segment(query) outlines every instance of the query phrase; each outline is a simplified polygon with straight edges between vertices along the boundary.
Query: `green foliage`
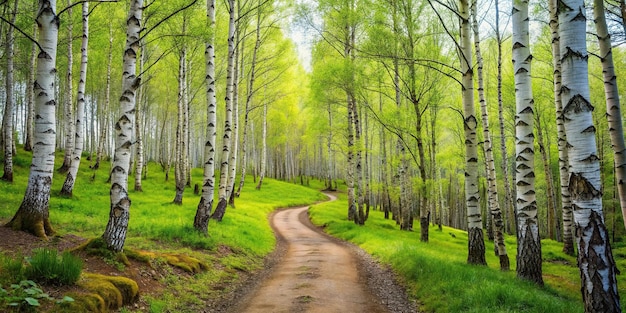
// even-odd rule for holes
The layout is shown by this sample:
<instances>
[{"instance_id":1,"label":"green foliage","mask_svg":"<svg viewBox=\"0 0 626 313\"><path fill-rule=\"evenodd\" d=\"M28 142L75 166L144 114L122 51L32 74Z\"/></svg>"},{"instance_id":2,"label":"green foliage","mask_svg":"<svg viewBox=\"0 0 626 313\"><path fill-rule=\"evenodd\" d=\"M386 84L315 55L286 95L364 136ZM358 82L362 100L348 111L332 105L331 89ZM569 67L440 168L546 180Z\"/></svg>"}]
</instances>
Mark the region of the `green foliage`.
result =
<instances>
[{"instance_id":1,"label":"green foliage","mask_svg":"<svg viewBox=\"0 0 626 313\"><path fill-rule=\"evenodd\" d=\"M73 302L73 298L66 296L61 299L56 300L43 291L33 280L23 280L16 284L11 284L9 288L0 288L0 307L6 308L13 311L22 312L34 312L36 307L41 306L39 300L45 300L54 301L58 304Z\"/></svg>"},{"instance_id":2,"label":"green foliage","mask_svg":"<svg viewBox=\"0 0 626 313\"><path fill-rule=\"evenodd\" d=\"M34 250L33 256L27 259L29 264L25 270L26 277L43 283L63 285L73 285L79 278L82 270L83 264L82 260L68 252L63 252L59 257L57 250L51 249L42 248Z\"/></svg>"},{"instance_id":3,"label":"green foliage","mask_svg":"<svg viewBox=\"0 0 626 313\"><path fill-rule=\"evenodd\" d=\"M21 281L25 278L24 271L23 257L19 255L17 257L13 258L0 253L0 285L5 285Z\"/></svg>"},{"instance_id":4,"label":"green foliage","mask_svg":"<svg viewBox=\"0 0 626 313\"><path fill-rule=\"evenodd\" d=\"M343 197L338 201L314 205L309 212L315 225L325 225L325 231L333 235L357 244L384 264L389 264L409 288L411 296L419 300L420 310L427 312L582 312L582 301L579 296L580 284L576 258L561 253L562 245L551 240L542 240L544 280L547 286L541 287L515 278L515 237L505 237L512 268L509 272L500 272L498 258L492 253L487 253L488 267L471 266L466 264L467 252L467 232L445 227L442 232L431 230L429 243L419 242L419 228L412 232L399 231L394 221L384 219L381 211L372 211L365 226L358 226L345 219L347 205ZM625 292L620 278L621 293ZM486 242L487 247L493 247L493 243ZM621 250L614 250L617 254Z\"/></svg>"}]
</instances>

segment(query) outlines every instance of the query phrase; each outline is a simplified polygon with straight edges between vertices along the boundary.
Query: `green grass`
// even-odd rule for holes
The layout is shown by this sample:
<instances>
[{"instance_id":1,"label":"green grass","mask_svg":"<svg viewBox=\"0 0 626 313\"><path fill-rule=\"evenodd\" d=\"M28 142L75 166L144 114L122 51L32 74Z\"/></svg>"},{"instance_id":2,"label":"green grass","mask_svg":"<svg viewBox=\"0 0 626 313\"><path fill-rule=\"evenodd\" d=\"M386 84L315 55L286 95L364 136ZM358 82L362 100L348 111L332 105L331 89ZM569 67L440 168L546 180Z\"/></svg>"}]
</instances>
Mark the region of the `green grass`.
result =
<instances>
[{"instance_id":1,"label":"green grass","mask_svg":"<svg viewBox=\"0 0 626 313\"><path fill-rule=\"evenodd\" d=\"M467 233L462 231L446 227L441 232L431 225L428 244L419 241L419 223L414 223L417 228L414 232L402 232L393 220L385 220L382 212L372 211L365 226L358 226L347 220L347 203L345 197L341 194L339 201L319 204L312 207L309 214L316 225L325 225L325 231L332 235L352 242L360 246L384 264L389 264L407 285L411 294L420 304L420 309L426 312L556 312L570 313L583 311L580 293L580 282L576 259L561 252L562 244L551 240L542 240L542 247L544 288L515 278L515 261L516 247L515 238L510 236L506 238L507 249L512 269L508 272L500 272L499 261L493 252L493 243L486 241L488 267L466 265L467 251ZM620 270L626 268L626 259L619 255L626 255L626 246L614 247L614 254ZM625 294L626 279L621 274L618 284L621 294Z\"/></svg>"},{"instance_id":2,"label":"green grass","mask_svg":"<svg viewBox=\"0 0 626 313\"><path fill-rule=\"evenodd\" d=\"M262 190L256 190L252 177L248 177L240 198L235 199L235 208L229 206L222 222L209 221L209 236L200 235L193 228L193 221L200 196L193 194L193 188L186 188L182 206L171 203L175 196L174 175L172 170L169 181L165 181L165 174L157 164L149 163L147 176L142 182L143 192L133 192L134 174L129 179L131 205L129 225L125 247L129 248L188 254L210 264L212 268L191 278L182 278L172 273L163 279L168 285L164 295L157 297L147 297L150 301L150 310L155 312L170 311L194 312L203 305L198 300L216 296L220 291L210 291L212 285L227 285L239 278L239 272L255 270L263 266L263 258L275 248L275 238L268 223L268 215L277 208L307 204L326 199L324 195L314 189L265 178ZM94 171L88 168L90 162L83 158L73 194L70 198L58 195L66 176L55 172L49 208L51 223L60 235L73 234L87 238L101 237L107 224L110 208L108 176L109 163L103 161L93 180ZM31 155L18 148L18 154L15 158L14 184L0 181L0 192L3 196L0 206L0 223L5 224L15 214L22 200L26 187ZM193 169L192 174L192 184L202 184L202 169ZM60 167L62 153L56 155L56 168Z\"/></svg>"}]
</instances>

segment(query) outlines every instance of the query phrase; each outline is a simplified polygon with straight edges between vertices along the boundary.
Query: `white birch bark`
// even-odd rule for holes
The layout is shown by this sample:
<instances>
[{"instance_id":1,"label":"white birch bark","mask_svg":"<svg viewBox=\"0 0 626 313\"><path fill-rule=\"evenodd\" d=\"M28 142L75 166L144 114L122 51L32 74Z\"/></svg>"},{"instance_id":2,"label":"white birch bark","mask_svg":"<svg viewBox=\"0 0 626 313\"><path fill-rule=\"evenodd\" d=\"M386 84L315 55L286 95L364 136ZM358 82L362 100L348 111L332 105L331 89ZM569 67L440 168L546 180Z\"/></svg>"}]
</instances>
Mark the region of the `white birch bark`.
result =
<instances>
[{"instance_id":1,"label":"white birch bark","mask_svg":"<svg viewBox=\"0 0 626 313\"><path fill-rule=\"evenodd\" d=\"M14 89L13 87L14 83L14 27L9 24L5 43L6 53L5 58L6 56L7 67L5 84L6 82L6 99L3 117L3 131L2 129L4 148L4 172L1 179L9 182L13 182L13 146L14 142L13 133L13 114L15 106ZM11 22L14 26L16 20L18 5L18 1L15 0L11 14Z\"/></svg>"},{"instance_id":2,"label":"white birch bark","mask_svg":"<svg viewBox=\"0 0 626 313\"><path fill-rule=\"evenodd\" d=\"M590 101L589 90L586 42L586 19L584 2L580 0L567 0L559 2L560 51L562 66L562 84L561 93L566 133L569 146L569 161L570 169L569 190L571 195L578 251L578 263L580 270L582 296L585 312L621 312L616 279L616 269L609 241L609 235L604 223L602 200L600 167L595 138L596 133L592 115L593 107Z\"/></svg>"},{"instance_id":3,"label":"white birch bark","mask_svg":"<svg viewBox=\"0 0 626 313\"><path fill-rule=\"evenodd\" d=\"M561 202L563 226L563 252L570 255L574 255L572 224L573 218L572 214L571 197L568 189L569 179L569 167L567 138L565 133L564 120L562 112L561 85L561 66L559 26L557 7L557 0L549 0L550 19L550 23L552 42L553 68L554 93L556 112L556 118L559 161L559 175L561 194Z\"/></svg>"},{"instance_id":4,"label":"white birch bark","mask_svg":"<svg viewBox=\"0 0 626 313\"><path fill-rule=\"evenodd\" d=\"M232 132L231 151L229 166L229 176L228 180L227 193L229 201L229 205L233 207L235 206L234 201L234 188L236 177L237 162L239 151L239 74L239 62L240 48L237 43L235 51L235 58L233 84L233 103L232 124L233 128ZM235 42L239 43L239 31L237 31Z\"/></svg>"},{"instance_id":5,"label":"white birch bark","mask_svg":"<svg viewBox=\"0 0 626 313\"><path fill-rule=\"evenodd\" d=\"M36 68L37 52L38 46L34 43L32 43L29 64L29 76L27 88L27 106L26 131L26 138L24 146L24 151L32 151L34 143L33 141L35 105L35 97L33 87L35 79ZM37 38L37 24L33 22L33 38ZM37 0L34 0L35 8L37 4Z\"/></svg>"},{"instance_id":6,"label":"white birch bark","mask_svg":"<svg viewBox=\"0 0 626 313\"><path fill-rule=\"evenodd\" d=\"M105 152L105 146L107 135L107 125L109 124L108 119L109 114L107 114L108 110L110 106L110 94L112 62L112 56L113 34L112 25L110 25L109 32L109 44L107 68L104 105L99 107L100 114L102 115L100 120L102 125L106 125L100 131L100 137L99 135L98 145L96 153L96 160L92 168L94 171L98 169L100 165L100 162Z\"/></svg>"},{"instance_id":7,"label":"white birch bark","mask_svg":"<svg viewBox=\"0 0 626 313\"><path fill-rule=\"evenodd\" d=\"M229 195L228 190L230 182L228 181L229 173L229 165L232 131L232 121L233 115L232 111L233 105L233 88L235 52L235 0L228 0L229 6L228 10L230 15L229 21L228 38L228 48L227 71L226 87L225 106L225 119L224 124L223 147L221 156L220 177L220 181L218 193L219 199L216 209L212 216L216 220L221 221L224 215L228 200Z\"/></svg>"},{"instance_id":8,"label":"white birch bark","mask_svg":"<svg viewBox=\"0 0 626 313\"><path fill-rule=\"evenodd\" d=\"M186 109L185 104L185 95L186 83L185 74L186 52L185 47L180 51L179 62L178 85L178 98L177 103L178 107L177 112L177 120L175 152L176 157L175 170L175 196L173 203L178 204L182 204L185 185L185 164L184 159L186 154L185 143L185 113Z\"/></svg>"},{"instance_id":9,"label":"white birch bark","mask_svg":"<svg viewBox=\"0 0 626 313\"><path fill-rule=\"evenodd\" d=\"M523 279L529 280L539 284L543 284L541 262L541 246L537 216L537 205L535 193L534 156L534 103L530 76L532 55L530 53L528 17L528 0L514 0L512 20L513 32L513 48L512 52L514 72L516 103L516 116L515 120L516 142L516 206L518 243L517 264L517 276Z\"/></svg>"},{"instance_id":10,"label":"white birch bark","mask_svg":"<svg viewBox=\"0 0 626 313\"><path fill-rule=\"evenodd\" d=\"M215 155L216 133L216 106L215 75L215 51L214 46L216 26L215 23L215 0L207 0L207 18L209 30L209 36L205 45L206 73L206 78L207 118L206 141L204 147L204 175L201 199L198 205L194 221L194 228L205 234L208 232L208 224L212 209L214 199L215 179Z\"/></svg>"},{"instance_id":11,"label":"white birch bark","mask_svg":"<svg viewBox=\"0 0 626 313\"><path fill-rule=\"evenodd\" d=\"M257 190L260 190L265 176L266 171L267 155L267 113L268 103L264 101L263 108L263 115L262 138L262 146L260 166L259 180L256 187Z\"/></svg>"},{"instance_id":12,"label":"white birch bark","mask_svg":"<svg viewBox=\"0 0 626 313\"><path fill-rule=\"evenodd\" d=\"M514 202L512 197L511 186L509 179L509 171L508 154L506 144L506 135L505 128L502 89L502 42L503 40L499 28L499 1L495 1L495 18L497 27L495 27L496 34L496 38L498 42L497 65L497 83L498 105L499 133L500 131L500 148L502 159L502 166L504 187L505 193L504 198L504 210L506 217L506 223L505 227L509 233L513 233L512 229L515 228L510 224L514 224L515 217L514 210Z\"/></svg>"},{"instance_id":13,"label":"white birch bark","mask_svg":"<svg viewBox=\"0 0 626 313\"><path fill-rule=\"evenodd\" d=\"M600 54L603 71L603 75L606 104L606 115L609 125L609 131L611 144L614 154L614 163L617 187L624 224L626 227L626 194L626 147L624 140L620 99L612 54L611 41L607 26L603 1L594 0L594 22L596 26L597 33L597 37L599 41Z\"/></svg>"},{"instance_id":14,"label":"white birch bark","mask_svg":"<svg viewBox=\"0 0 626 313\"><path fill-rule=\"evenodd\" d=\"M122 94L120 98L120 106L119 117L115 125L115 150L111 174L110 207L109 219L103 238L108 248L116 252L121 252L124 246L128 225L131 202L128 192L128 179L130 166L132 138L135 115L135 93L140 84L140 78L136 76L136 64L140 41L140 36L143 7L143 0L131 0L126 25L126 42L123 55Z\"/></svg>"},{"instance_id":15,"label":"white birch bark","mask_svg":"<svg viewBox=\"0 0 626 313\"><path fill-rule=\"evenodd\" d=\"M137 92L136 103L137 103L135 129L136 157L134 184L134 190L138 192L142 192L142 178L144 166L144 153L143 130L143 119L144 117L143 112L145 84L139 87ZM141 43L140 52L139 73L142 73L144 67L146 55L143 43Z\"/></svg>"},{"instance_id":16,"label":"white birch bark","mask_svg":"<svg viewBox=\"0 0 626 313\"><path fill-rule=\"evenodd\" d=\"M482 219L480 207L480 197L478 183L477 121L475 114L474 103L471 35L470 26L470 9L468 0L459 0L459 13L461 25L460 56L462 79L462 95L464 122L465 140L465 197L467 209L468 225L468 257L467 262L470 264L486 265L485 254L485 250L482 227Z\"/></svg>"},{"instance_id":17,"label":"white birch bark","mask_svg":"<svg viewBox=\"0 0 626 313\"><path fill-rule=\"evenodd\" d=\"M89 21L89 7L88 2L84 2L82 8L82 19L83 31L81 45L81 61L77 95L76 119L75 124L75 137L73 146L74 150L72 154L72 160L65 181L61 190L61 194L71 196L72 194L80 164L84 141L82 129L83 127L82 120L84 116L85 106L85 89L87 76L88 54L88 43L89 29L88 25Z\"/></svg>"},{"instance_id":18,"label":"white birch bark","mask_svg":"<svg viewBox=\"0 0 626 313\"><path fill-rule=\"evenodd\" d=\"M73 29L72 22L69 21L67 30L68 32L67 54L68 60L68 66L66 74L66 81L65 100L63 105L64 113L64 131L65 143L63 148L64 150L64 158L62 166L57 170L61 173L65 173L69 170L72 160L72 155L74 147L74 128L75 130L73 112ZM72 11L71 0L67 0L67 4L69 8L67 11L68 16L72 17Z\"/></svg>"},{"instance_id":19,"label":"white birch bark","mask_svg":"<svg viewBox=\"0 0 626 313\"><path fill-rule=\"evenodd\" d=\"M56 132L55 67L56 62L59 22L56 12L56 0L40 0L39 2L36 20L39 28L39 35L38 42L41 49L38 55L37 70L34 86L36 107L35 111L36 115L34 126L34 143L33 154L28 183L24 198L17 212L8 225L14 229L24 230L44 238L55 233L49 221L49 203L54 167L54 159Z\"/></svg>"},{"instance_id":20,"label":"white birch bark","mask_svg":"<svg viewBox=\"0 0 626 313\"><path fill-rule=\"evenodd\" d=\"M494 242L500 263L500 269L506 271L510 269L510 264L504 240L504 225L498 197L496 173L492 142L490 133L488 108L485 96L483 76L483 60L480 47L479 26L477 19L477 1L474 0L472 4L472 26L474 37L474 43L477 62L478 93L481 112L483 132L483 146L487 171L488 195L488 206L493 220L494 232Z\"/></svg>"}]
</instances>

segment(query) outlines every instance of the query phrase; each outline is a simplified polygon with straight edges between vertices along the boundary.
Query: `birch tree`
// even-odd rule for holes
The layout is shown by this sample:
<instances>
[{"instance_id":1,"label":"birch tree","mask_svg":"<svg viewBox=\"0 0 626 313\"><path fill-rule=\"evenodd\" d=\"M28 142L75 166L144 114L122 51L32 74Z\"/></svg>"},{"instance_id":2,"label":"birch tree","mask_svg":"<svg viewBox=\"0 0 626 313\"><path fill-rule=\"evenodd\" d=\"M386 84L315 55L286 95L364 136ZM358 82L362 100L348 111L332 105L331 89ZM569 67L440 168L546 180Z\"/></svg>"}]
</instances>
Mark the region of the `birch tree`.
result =
<instances>
[{"instance_id":1,"label":"birch tree","mask_svg":"<svg viewBox=\"0 0 626 313\"><path fill-rule=\"evenodd\" d=\"M626 217L626 147L624 140L621 109L620 98L612 55L611 38L607 26L603 1L594 0L594 21L596 28L600 51L600 59L602 64L605 95L606 101L606 115L609 125L609 131L611 144L614 154L614 165L617 184L617 188L623 217ZM626 218L623 218L624 225L626 226Z\"/></svg>"},{"instance_id":2,"label":"birch tree","mask_svg":"<svg viewBox=\"0 0 626 313\"><path fill-rule=\"evenodd\" d=\"M111 177L109 221L102 237L110 251L121 252L124 246L129 219L129 214L131 203L128 192L128 180L130 165L132 137L135 115L135 93L140 84L140 78L136 76L136 68L137 54L139 49L141 25L143 9L143 0L131 0L126 25L126 41L123 55L122 94L120 98L120 106L119 117L115 125L115 153L112 166Z\"/></svg>"},{"instance_id":3,"label":"birch tree","mask_svg":"<svg viewBox=\"0 0 626 313\"><path fill-rule=\"evenodd\" d=\"M504 241L504 225L499 203L497 187L496 173L491 136L489 129L489 119L487 103L485 96L483 76L483 60L480 45L479 26L477 18L477 8L478 2L474 0L472 4L472 26L474 37L474 43L477 62L478 93L481 112L483 132L483 146L487 170L488 200L490 212L493 219L494 231L494 241L499 258L501 270L509 270L510 264Z\"/></svg>"},{"instance_id":4,"label":"birch tree","mask_svg":"<svg viewBox=\"0 0 626 313\"><path fill-rule=\"evenodd\" d=\"M3 119L3 131L2 129L4 148L4 172L1 179L6 181L13 182L13 145L14 141L13 134L13 114L15 105L15 101L13 88L14 82L14 27L9 24L5 43L7 67L5 84L6 82L6 100ZM16 15L17 17L18 0L15 0L11 14L11 23L15 26Z\"/></svg>"},{"instance_id":5,"label":"birch tree","mask_svg":"<svg viewBox=\"0 0 626 313\"><path fill-rule=\"evenodd\" d=\"M480 207L480 197L478 183L477 126L478 122L475 115L474 102L471 35L470 28L470 9L468 0L459 0L459 16L461 25L460 40L460 56L462 79L462 94L465 140L465 196L467 208L468 226L468 263L473 264L486 265L484 240L482 228L482 221Z\"/></svg>"},{"instance_id":6,"label":"birch tree","mask_svg":"<svg viewBox=\"0 0 626 313\"><path fill-rule=\"evenodd\" d=\"M67 173L71 165L75 139L74 132L75 128L73 114L74 116L73 107L73 25L71 21L72 13L72 0L67 1L68 8L67 13L69 17L70 21L67 28L67 49L68 65L66 75L66 79L65 100L63 104L64 126L64 132L65 142L63 147L64 151L64 157L62 165L58 170L59 173Z\"/></svg>"},{"instance_id":7,"label":"birch tree","mask_svg":"<svg viewBox=\"0 0 626 313\"><path fill-rule=\"evenodd\" d=\"M88 25L89 19L89 7L88 2L84 2L82 8L82 26L83 28L81 46L81 56L80 75L77 93L77 101L75 127L75 132L73 146L74 150L72 154L72 160L65 181L61 190L61 194L66 195L72 195L73 190L79 167L84 144L82 128L83 127L82 120L84 116L85 106L85 89L87 76L88 54L88 47L89 29Z\"/></svg>"},{"instance_id":8,"label":"birch tree","mask_svg":"<svg viewBox=\"0 0 626 313\"><path fill-rule=\"evenodd\" d=\"M214 46L215 36L215 0L207 0L207 19L209 35L205 44L206 78L207 119L206 140L204 147L204 161L203 165L204 175L201 199L198 205L194 221L194 228L203 233L207 233L208 229L208 224L214 200L215 172L215 156L216 134L216 107L215 76L215 50Z\"/></svg>"},{"instance_id":9,"label":"birch tree","mask_svg":"<svg viewBox=\"0 0 626 313\"><path fill-rule=\"evenodd\" d=\"M534 136L533 132L534 122L534 103L530 76L532 55L530 53L528 17L528 0L519 1L514 0L512 20L513 32L513 60L515 87L516 111L515 125L516 137L516 184L517 188L516 205L518 249L517 258L517 276L523 279L529 280L541 285L543 284L541 262L541 245L539 233L539 226L537 220L537 204L535 195L534 152Z\"/></svg>"},{"instance_id":10,"label":"birch tree","mask_svg":"<svg viewBox=\"0 0 626 313\"><path fill-rule=\"evenodd\" d=\"M228 0L229 8L228 6L229 13L228 46L227 71L225 103L225 117L224 124L223 145L221 157L220 176L220 181L218 193L219 199L216 209L212 216L216 220L221 221L224 215L230 194L228 192L230 182L228 181L229 173L229 166L234 166L234 164L229 164L231 146L233 110L233 83L234 75L235 51L236 47L235 42L235 29L236 25L235 18L236 9L235 4L235 0Z\"/></svg>"},{"instance_id":11,"label":"birch tree","mask_svg":"<svg viewBox=\"0 0 626 313\"><path fill-rule=\"evenodd\" d=\"M559 25L557 7L557 0L549 0L551 39L551 44L553 60L553 73L554 95L556 111L556 119L559 161L559 175L561 194L561 203L563 226L563 252L570 255L574 255L573 237L572 230L572 220L573 220L570 194L568 189L569 177L569 167L567 138L565 132L562 101L561 96L561 66Z\"/></svg>"},{"instance_id":12,"label":"birch tree","mask_svg":"<svg viewBox=\"0 0 626 313\"><path fill-rule=\"evenodd\" d=\"M590 102L586 42L586 19L584 2L580 0L566 0L560 2L558 7L560 40L560 51L562 66L562 84L561 93L566 134L570 148L568 152L570 169L569 188L571 195L578 250L578 264L580 269L581 289L585 312L621 312L616 279L616 268L609 241L609 235L604 223L600 169L595 137L596 130L593 124L592 112L594 108Z\"/></svg>"},{"instance_id":13,"label":"birch tree","mask_svg":"<svg viewBox=\"0 0 626 313\"><path fill-rule=\"evenodd\" d=\"M36 112L34 127L34 140L33 155L28 182L24 198L18 210L7 226L17 230L23 230L34 234L39 237L45 238L55 233L49 220L49 203L54 167L54 161L56 124L55 76L59 21L56 12L56 0L39 0L36 18L38 26L38 43L40 50L37 59L37 72L34 85Z\"/></svg>"}]
</instances>

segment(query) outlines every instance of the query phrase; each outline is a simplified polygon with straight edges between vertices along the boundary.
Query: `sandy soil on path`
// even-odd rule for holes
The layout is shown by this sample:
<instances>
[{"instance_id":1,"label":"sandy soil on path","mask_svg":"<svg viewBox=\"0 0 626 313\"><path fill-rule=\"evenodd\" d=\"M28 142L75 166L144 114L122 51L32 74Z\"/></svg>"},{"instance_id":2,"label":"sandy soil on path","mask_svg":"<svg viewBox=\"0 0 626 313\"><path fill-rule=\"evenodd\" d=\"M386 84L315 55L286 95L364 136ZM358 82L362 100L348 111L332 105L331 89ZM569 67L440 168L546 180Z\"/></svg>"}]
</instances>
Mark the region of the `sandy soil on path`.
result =
<instances>
[{"instance_id":1,"label":"sandy soil on path","mask_svg":"<svg viewBox=\"0 0 626 313\"><path fill-rule=\"evenodd\" d=\"M229 311L236 312L375 312L390 312L380 304L384 302L370 292L363 276L359 274L358 269L363 263L353 248L322 233L309 223L307 211L308 206L280 211L273 215L272 223L278 236L283 238L286 243L285 255L269 276L259 286L256 290L250 293Z\"/></svg>"}]
</instances>

